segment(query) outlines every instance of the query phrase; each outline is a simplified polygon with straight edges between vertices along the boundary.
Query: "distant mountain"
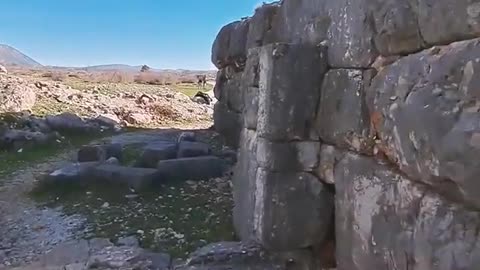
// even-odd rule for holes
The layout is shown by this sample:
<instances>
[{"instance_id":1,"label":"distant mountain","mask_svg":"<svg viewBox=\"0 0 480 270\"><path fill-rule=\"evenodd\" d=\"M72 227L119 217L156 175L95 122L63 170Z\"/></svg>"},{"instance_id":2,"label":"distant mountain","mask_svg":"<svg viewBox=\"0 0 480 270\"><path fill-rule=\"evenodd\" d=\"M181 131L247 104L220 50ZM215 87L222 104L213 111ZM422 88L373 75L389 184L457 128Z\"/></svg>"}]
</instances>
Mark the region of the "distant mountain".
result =
<instances>
[{"instance_id":1,"label":"distant mountain","mask_svg":"<svg viewBox=\"0 0 480 270\"><path fill-rule=\"evenodd\" d=\"M22 67L27 68L38 68L42 67L42 65L26 55L14 48L10 46L2 44L0 44L0 63L6 65L10 65Z\"/></svg>"},{"instance_id":2,"label":"distant mountain","mask_svg":"<svg viewBox=\"0 0 480 270\"><path fill-rule=\"evenodd\" d=\"M81 68L81 69L89 71L115 71L134 72L138 72L140 71L142 66L133 66L121 64L110 64L108 65L104 65L90 66Z\"/></svg>"}]
</instances>

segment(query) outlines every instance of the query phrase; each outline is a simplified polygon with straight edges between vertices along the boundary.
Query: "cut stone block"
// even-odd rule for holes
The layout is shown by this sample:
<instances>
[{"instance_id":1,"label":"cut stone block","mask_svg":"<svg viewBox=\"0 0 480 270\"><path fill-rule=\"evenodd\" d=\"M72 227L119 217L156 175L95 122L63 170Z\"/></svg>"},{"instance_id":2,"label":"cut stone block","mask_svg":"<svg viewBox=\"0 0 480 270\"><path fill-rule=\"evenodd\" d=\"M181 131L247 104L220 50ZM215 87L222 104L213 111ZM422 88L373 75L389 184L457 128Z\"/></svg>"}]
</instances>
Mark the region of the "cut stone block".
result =
<instances>
[{"instance_id":1,"label":"cut stone block","mask_svg":"<svg viewBox=\"0 0 480 270\"><path fill-rule=\"evenodd\" d=\"M144 147L143 153L142 153L138 163L137 163L139 167L152 168L156 168L157 164L160 160L165 160L172 159L176 158L177 154L177 144L173 142L169 141L161 141L159 142L151 143Z\"/></svg>"},{"instance_id":2,"label":"cut stone block","mask_svg":"<svg viewBox=\"0 0 480 270\"><path fill-rule=\"evenodd\" d=\"M179 143L178 147L177 158L184 158L193 157L206 156L212 153L209 145L205 143L200 142L196 142L184 141Z\"/></svg>"},{"instance_id":3,"label":"cut stone block","mask_svg":"<svg viewBox=\"0 0 480 270\"><path fill-rule=\"evenodd\" d=\"M147 188L151 186L159 180L158 174L156 169L144 168L127 167L115 165L107 164L102 164L91 169L90 175L92 179L98 182L102 182L102 181L113 184L122 184L134 189L139 190Z\"/></svg>"},{"instance_id":4,"label":"cut stone block","mask_svg":"<svg viewBox=\"0 0 480 270\"><path fill-rule=\"evenodd\" d=\"M257 145L257 159L260 166L271 171L280 172L290 172L294 171L301 172L301 171L308 172L312 172L317 166L319 161L320 147L320 142L309 141L285 143L280 143L272 142L259 137Z\"/></svg>"},{"instance_id":5,"label":"cut stone block","mask_svg":"<svg viewBox=\"0 0 480 270\"><path fill-rule=\"evenodd\" d=\"M309 138L315 112L320 95L320 87L327 68L325 47L312 46L308 45L275 43L262 47L260 55L260 86L258 127L259 136L274 140L296 140Z\"/></svg>"},{"instance_id":6,"label":"cut stone block","mask_svg":"<svg viewBox=\"0 0 480 270\"><path fill-rule=\"evenodd\" d=\"M166 160L158 162L157 169L158 174L162 181L162 182L182 182L190 180L195 181L208 180L212 178L221 177L226 172L227 166L226 162L218 157L210 156L205 156L203 157L197 157Z\"/></svg>"},{"instance_id":7,"label":"cut stone block","mask_svg":"<svg viewBox=\"0 0 480 270\"><path fill-rule=\"evenodd\" d=\"M260 168L257 172L255 195L254 231L259 242L269 250L285 251L304 248L323 244L333 223L334 195L314 175L307 173L284 173L270 172Z\"/></svg>"},{"instance_id":8,"label":"cut stone block","mask_svg":"<svg viewBox=\"0 0 480 270\"><path fill-rule=\"evenodd\" d=\"M373 71L342 69L332 69L326 75L322 87L321 97L316 122L316 129L322 140L330 144L356 151L370 152L373 145L373 139L370 133L370 117L366 101L366 88L369 87L371 79L373 76Z\"/></svg>"},{"instance_id":9,"label":"cut stone block","mask_svg":"<svg viewBox=\"0 0 480 270\"><path fill-rule=\"evenodd\" d=\"M338 269L360 270L367 269L388 269L392 267L399 269L425 269L432 270L455 269L476 269L480 262L480 239L478 233L478 227L480 223L480 213L451 202L397 173L385 164L378 163L373 159L348 153L335 169L336 187L336 236Z\"/></svg>"}]
</instances>

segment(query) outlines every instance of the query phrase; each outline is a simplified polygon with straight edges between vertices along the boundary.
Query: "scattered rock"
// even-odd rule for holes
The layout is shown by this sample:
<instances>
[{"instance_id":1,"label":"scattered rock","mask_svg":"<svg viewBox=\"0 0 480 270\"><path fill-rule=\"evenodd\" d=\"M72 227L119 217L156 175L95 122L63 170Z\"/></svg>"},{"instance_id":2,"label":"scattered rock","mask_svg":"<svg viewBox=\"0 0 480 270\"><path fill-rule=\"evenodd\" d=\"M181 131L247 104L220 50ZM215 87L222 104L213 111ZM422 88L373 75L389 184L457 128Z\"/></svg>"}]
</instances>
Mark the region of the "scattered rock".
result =
<instances>
[{"instance_id":1,"label":"scattered rock","mask_svg":"<svg viewBox=\"0 0 480 270\"><path fill-rule=\"evenodd\" d=\"M8 72L6 68L2 65L0 65L0 73L8 74Z\"/></svg>"},{"instance_id":2,"label":"scattered rock","mask_svg":"<svg viewBox=\"0 0 480 270\"><path fill-rule=\"evenodd\" d=\"M136 190L151 186L158 178L157 175L158 175L157 170L153 169L145 168L141 168L127 167L107 164L103 164L92 168L89 173L90 177L96 181L103 181L117 185L119 184L126 185Z\"/></svg>"}]
</instances>

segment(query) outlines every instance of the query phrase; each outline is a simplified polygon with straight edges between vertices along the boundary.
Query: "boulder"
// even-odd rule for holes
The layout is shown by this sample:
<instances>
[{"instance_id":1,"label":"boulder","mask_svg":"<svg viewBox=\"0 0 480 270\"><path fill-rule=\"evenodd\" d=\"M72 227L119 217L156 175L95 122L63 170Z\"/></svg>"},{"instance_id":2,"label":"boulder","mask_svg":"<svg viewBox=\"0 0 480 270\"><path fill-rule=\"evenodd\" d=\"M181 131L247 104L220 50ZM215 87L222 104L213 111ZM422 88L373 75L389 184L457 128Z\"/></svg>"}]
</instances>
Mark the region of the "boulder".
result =
<instances>
[{"instance_id":1,"label":"boulder","mask_svg":"<svg viewBox=\"0 0 480 270\"><path fill-rule=\"evenodd\" d=\"M157 182L160 179L158 175L157 170L149 168L143 168L127 167L109 164L102 164L95 167L91 168L89 174L92 180L99 182L105 182L117 185L120 184L125 185L136 190L140 190L146 188L151 187L153 183Z\"/></svg>"},{"instance_id":2,"label":"boulder","mask_svg":"<svg viewBox=\"0 0 480 270\"><path fill-rule=\"evenodd\" d=\"M358 270L363 269L408 269L436 270L447 269L457 270L464 269L476 269L480 262L480 239L478 235L478 224L480 224L480 213L451 202L431 191L424 186L411 181L388 167L388 164L379 163L373 159L348 153L335 168L336 208L336 236L338 269Z\"/></svg>"},{"instance_id":3,"label":"boulder","mask_svg":"<svg viewBox=\"0 0 480 270\"><path fill-rule=\"evenodd\" d=\"M158 162L157 168L157 172L159 179L162 179L162 183L167 182L182 182L190 180L195 181L208 180L212 178L221 177L226 172L227 166L226 162L218 157L210 156L205 156L201 157L183 158L178 159L164 160Z\"/></svg>"},{"instance_id":4,"label":"boulder","mask_svg":"<svg viewBox=\"0 0 480 270\"><path fill-rule=\"evenodd\" d=\"M8 74L8 70L2 65L0 65L0 73L7 74Z\"/></svg>"},{"instance_id":5,"label":"boulder","mask_svg":"<svg viewBox=\"0 0 480 270\"><path fill-rule=\"evenodd\" d=\"M386 68L373 80L370 92L373 102L371 113L372 121L379 138L377 145L378 151L384 154L412 179L426 183L439 192L457 201L462 201L480 209L480 183L477 178L480 172L480 143L478 139L480 132L479 94L478 89L479 80L474 71L480 70L480 63L474 59L480 59L480 40L476 39L452 44L442 48L436 48L402 58Z\"/></svg>"},{"instance_id":6,"label":"boulder","mask_svg":"<svg viewBox=\"0 0 480 270\"><path fill-rule=\"evenodd\" d=\"M158 142L151 143L145 146L141 155L136 165L140 167L152 168L156 168L157 164L160 160L164 160L173 159L177 157L177 145L175 142L167 141L156 141Z\"/></svg>"},{"instance_id":7,"label":"boulder","mask_svg":"<svg viewBox=\"0 0 480 270\"><path fill-rule=\"evenodd\" d=\"M99 131L99 126L94 124L88 123L78 116L74 114L70 113L64 113L54 116L47 116L46 121L50 128L53 130L61 132L86 132Z\"/></svg>"},{"instance_id":8,"label":"boulder","mask_svg":"<svg viewBox=\"0 0 480 270\"><path fill-rule=\"evenodd\" d=\"M371 152L373 144L373 136L370 131L370 117L366 97L366 91L374 74L373 71L367 70L333 69L327 73L323 82L321 96L316 119L316 128L322 140L327 143L356 151Z\"/></svg>"},{"instance_id":9,"label":"boulder","mask_svg":"<svg viewBox=\"0 0 480 270\"><path fill-rule=\"evenodd\" d=\"M205 143L200 142L196 142L184 141L178 144L178 147L177 158L184 158L193 157L206 156L212 153L209 145Z\"/></svg>"},{"instance_id":10,"label":"boulder","mask_svg":"<svg viewBox=\"0 0 480 270\"><path fill-rule=\"evenodd\" d=\"M445 0L436 1L434 0L420 0L418 6L418 20L421 34L427 44L432 45L437 45L446 44L460 40L472 39L478 37L480 33L480 5L477 1L457 0L454 5L451 1Z\"/></svg>"},{"instance_id":11,"label":"boulder","mask_svg":"<svg viewBox=\"0 0 480 270\"><path fill-rule=\"evenodd\" d=\"M254 232L260 244L270 250L285 251L320 245L325 242L332 224L334 209L334 194L327 188L312 174L301 172L271 172L262 168L257 171L256 181L254 218L255 222Z\"/></svg>"},{"instance_id":12,"label":"boulder","mask_svg":"<svg viewBox=\"0 0 480 270\"><path fill-rule=\"evenodd\" d=\"M152 115L144 113L129 113L125 119L128 123L134 125L138 125L147 124L152 121Z\"/></svg>"},{"instance_id":13,"label":"boulder","mask_svg":"<svg viewBox=\"0 0 480 270\"><path fill-rule=\"evenodd\" d=\"M5 112L19 112L27 110L31 110L35 104L36 100L36 91L35 87L28 82L18 78L14 78L9 76L5 76L6 80L0 80L0 113Z\"/></svg>"},{"instance_id":14,"label":"boulder","mask_svg":"<svg viewBox=\"0 0 480 270\"><path fill-rule=\"evenodd\" d=\"M219 101L226 105L229 109L238 113L242 112L244 107L243 98L242 77L243 72L236 72L231 70L233 69L226 68L224 72L219 72L219 76L224 76L224 78L219 78L214 90Z\"/></svg>"},{"instance_id":15,"label":"boulder","mask_svg":"<svg viewBox=\"0 0 480 270\"><path fill-rule=\"evenodd\" d=\"M277 43L264 46L260 54L260 63L261 67L260 76L259 107L257 128L260 136L273 140L292 140L307 139L311 137L311 129L316 108L319 97L322 79L327 69L325 48L310 45Z\"/></svg>"},{"instance_id":16,"label":"boulder","mask_svg":"<svg viewBox=\"0 0 480 270\"><path fill-rule=\"evenodd\" d=\"M114 129L119 127L121 123L121 121L116 114L101 114L95 118L95 120L99 125L107 127L111 129Z\"/></svg>"}]
</instances>

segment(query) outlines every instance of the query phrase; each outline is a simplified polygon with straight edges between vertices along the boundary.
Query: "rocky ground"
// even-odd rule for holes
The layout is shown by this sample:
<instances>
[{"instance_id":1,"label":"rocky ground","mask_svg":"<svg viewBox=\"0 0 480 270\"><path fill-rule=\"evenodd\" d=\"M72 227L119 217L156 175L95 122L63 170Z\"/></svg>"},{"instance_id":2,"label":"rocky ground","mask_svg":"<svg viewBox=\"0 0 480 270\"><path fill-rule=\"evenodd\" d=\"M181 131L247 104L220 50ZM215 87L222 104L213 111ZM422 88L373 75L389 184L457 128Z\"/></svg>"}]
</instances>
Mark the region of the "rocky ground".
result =
<instances>
[{"instance_id":1,"label":"rocky ground","mask_svg":"<svg viewBox=\"0 0 480 270\"><path fill-rule=\"evenodd\" d=\"M58 172L76 165L81 158L91 158L91 153L78 151L109 144L121 146L122 158L113 165L95 153L94 157L96 166L90 169L99 172L98 168L114 168L108 179L138 179L129 172L148 172L163 169L142 168L147 148L141 147L169 142L176 143L182 133L187 145L199 145L199 149L177 146L179 159L197 155L202 150L214 160L226 160L230 167L236 154L225 147L221 137L206 128L211 126L211 105L198 104L185 94L167 87L136 85L129 91L129 84L84 84L76 89L68 84L34 77L0 74L0 113L0 149L0 236L0 269L170 269L184 262L190 253L213 242L235 240L231 220L232 200L229 168L225 167L222 174L205 174L204 170L192 171L203 177L187 180L188 174L181 174L181 181L167 182L142 190L109 182L91 184L91 175L81 178L80 184L51 181L52 176L59 176ZM226 244L226 249L241 255L242 246L236 243ZM191 143L189 137L193 133L196 141ZM194 128L190 133L182 131Z\"/></svg>"}]
</instances>

